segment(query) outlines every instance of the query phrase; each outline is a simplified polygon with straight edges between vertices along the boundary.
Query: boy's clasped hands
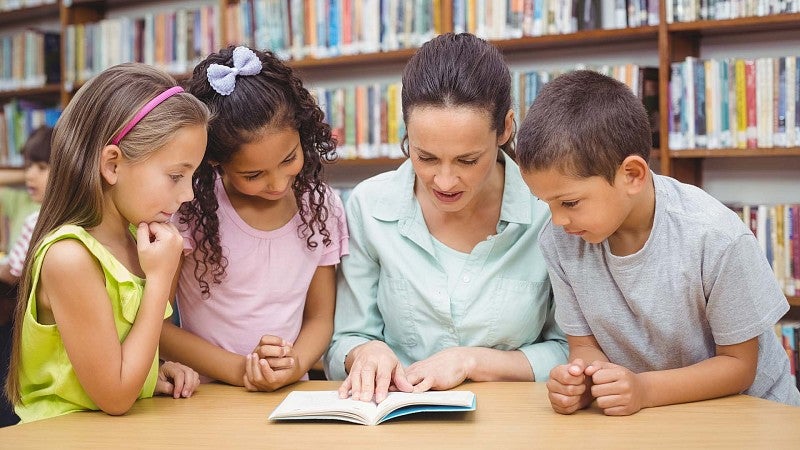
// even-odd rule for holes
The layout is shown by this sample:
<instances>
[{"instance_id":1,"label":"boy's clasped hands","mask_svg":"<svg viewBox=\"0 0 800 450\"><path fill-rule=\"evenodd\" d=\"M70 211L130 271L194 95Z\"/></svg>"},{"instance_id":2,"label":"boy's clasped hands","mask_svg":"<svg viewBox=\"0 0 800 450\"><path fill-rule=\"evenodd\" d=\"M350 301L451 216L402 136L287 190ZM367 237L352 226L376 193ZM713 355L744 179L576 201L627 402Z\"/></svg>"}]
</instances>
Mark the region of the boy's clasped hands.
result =
<instances>
[{"instance_id":1,"label":"boy's clasped hands","mask_svg":"<svg viewBox=\"0 0 800 450\"><path fill-rule=\"evenodd\" d=\"M245 388L250 391L272 391L289 383L294 373L299 367L297 356L291 343L278 336L264 335L252 353L246 355L245 372L243 379Z\"/></svg>"},{"instance_id":2,"label":"boy's clasped hands","mask_svg":"<svg viewBox=\"0 0 800 450\"><path fill-rule=\"evenodd\" d=\"M568 364L560 365L552 369L549 379L546 384L551 405L556 412L563 414L571 414L590 405L594 399L606 415L630 415L647 406L646 396L647 391L640 376L626 368L606 361L597 361L587 364L578 357Z\"/></svg>"}]
</instances>

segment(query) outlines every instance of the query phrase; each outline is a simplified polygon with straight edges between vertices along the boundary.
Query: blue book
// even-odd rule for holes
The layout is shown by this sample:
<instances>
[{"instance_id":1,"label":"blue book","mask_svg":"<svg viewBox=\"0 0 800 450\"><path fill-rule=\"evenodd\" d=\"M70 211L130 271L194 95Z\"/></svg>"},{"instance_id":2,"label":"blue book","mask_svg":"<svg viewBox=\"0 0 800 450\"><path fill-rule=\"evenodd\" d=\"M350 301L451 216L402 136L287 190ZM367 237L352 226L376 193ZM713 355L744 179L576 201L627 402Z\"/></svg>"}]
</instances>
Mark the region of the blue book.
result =
<instances>
[{"instance_id":1,"label":"blue book","mask_svg":"<svg viewBox=\"0 0 800 450\"><path fill-rule=\"evenodd\" d=\"M293 391L281 402L269 416L269 420L337 420L366 425L376 425L391 419L407 415L424 412L461 412L476 410L476 395L469 391L453 390L455 391L431 391L420 393L391 392L380 404L349 399L340 399L337 391Z\"/></svg>"}]
</instances>

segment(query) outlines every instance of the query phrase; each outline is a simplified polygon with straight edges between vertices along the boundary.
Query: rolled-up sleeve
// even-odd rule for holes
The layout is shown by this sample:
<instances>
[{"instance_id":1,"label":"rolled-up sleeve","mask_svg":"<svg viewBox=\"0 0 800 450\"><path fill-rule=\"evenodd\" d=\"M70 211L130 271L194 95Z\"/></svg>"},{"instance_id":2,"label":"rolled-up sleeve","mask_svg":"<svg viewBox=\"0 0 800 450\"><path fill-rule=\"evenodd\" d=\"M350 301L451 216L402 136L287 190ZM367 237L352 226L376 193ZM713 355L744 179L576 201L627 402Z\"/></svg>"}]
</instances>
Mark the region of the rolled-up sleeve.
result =
<instances>
[{"instance_id":1,"label":"rolled-up sleeve","mask_svg":"<svg viewBox=\"0 0 800 450\"><path fill-rule=\"evenodd\" d=\"M555 320L554 315L555 306L551 299L547 318L542 330L541 336L536 342L520 347L519 350L523 352L528 359L534 374L534 380L540 382L548 380L550 372L557 365L566 364L569 350L565 335L558 326Z\"/></svg>"},{"instance_id":2,"label":"rolled-up sleeve","mask_svg":"<svg viewBox=\"0 0 800 450\"><path fill-rule=\"evenodd\" d=\"M369 252L369 242L363 222L363 211L358 191L354 191L345 208L350 236L349 246L350 254L343 257L339 269L337 284L337 299L334 326L334 334L329 348L324 357L324 369L329 380L343 380L347 376L344 363L346 355L355 347L372 340L383 340L383 321L377 305L377 289L380 273L380 265Z\"/></svg>"}]
</instances>

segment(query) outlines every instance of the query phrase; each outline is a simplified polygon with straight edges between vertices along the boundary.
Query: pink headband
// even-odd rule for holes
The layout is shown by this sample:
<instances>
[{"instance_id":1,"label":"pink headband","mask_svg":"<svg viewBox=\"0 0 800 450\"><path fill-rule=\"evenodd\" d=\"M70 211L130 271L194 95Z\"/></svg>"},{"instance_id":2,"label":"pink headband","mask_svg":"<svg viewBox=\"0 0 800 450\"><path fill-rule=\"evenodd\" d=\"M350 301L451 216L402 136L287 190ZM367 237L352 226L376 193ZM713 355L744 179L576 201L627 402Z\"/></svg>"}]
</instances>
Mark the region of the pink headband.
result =
<instances>
[{"instance_id":1,"label":"pink headband","mask_svg":"<svg viewBox=\"0 0 800 450\"><path fill-rule=\"evenodd\" d=\"M168 98L185 90L179 86L175 86L168 89L150 101L139 110L132 120L118 133L111 142L113 145L118 145L122 138L129 133L131 129L147 115L151 111L157 106Z\"/></svg>"}]
</instances>

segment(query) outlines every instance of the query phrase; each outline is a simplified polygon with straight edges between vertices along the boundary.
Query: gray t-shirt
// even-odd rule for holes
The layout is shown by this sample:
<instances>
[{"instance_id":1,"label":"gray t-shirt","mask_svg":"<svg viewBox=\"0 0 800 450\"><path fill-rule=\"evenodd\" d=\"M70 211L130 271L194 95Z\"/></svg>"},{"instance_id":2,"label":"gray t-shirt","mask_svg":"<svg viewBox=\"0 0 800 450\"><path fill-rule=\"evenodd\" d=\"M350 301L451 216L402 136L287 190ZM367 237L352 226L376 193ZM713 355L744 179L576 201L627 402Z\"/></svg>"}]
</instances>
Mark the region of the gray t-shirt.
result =
<instances>
[{"instance_id":1,"label":"gray t-shirt","mask_svg":"<svg viewBox=\"0 0 800 450\"><path fill-rule=\"evenodd\" d=\"M540 245L548 266L556 303L556 321L566 334L576 336L593 335L611 362L624 366L636 373L685 367L715 356L715 345L737 344L759 336L758 367L756 377L747 394L793 405L800 405L800 395L791 377L788 358L772 327L788 311L788 304L756 239L736 214L700 189L660 175L654 175L656 204L653 228L644 247L634 254L621 257L612 254L606 242L592 245L549 222L540 233Z\"/></svg>"}]
</instances>

